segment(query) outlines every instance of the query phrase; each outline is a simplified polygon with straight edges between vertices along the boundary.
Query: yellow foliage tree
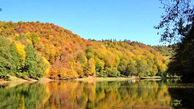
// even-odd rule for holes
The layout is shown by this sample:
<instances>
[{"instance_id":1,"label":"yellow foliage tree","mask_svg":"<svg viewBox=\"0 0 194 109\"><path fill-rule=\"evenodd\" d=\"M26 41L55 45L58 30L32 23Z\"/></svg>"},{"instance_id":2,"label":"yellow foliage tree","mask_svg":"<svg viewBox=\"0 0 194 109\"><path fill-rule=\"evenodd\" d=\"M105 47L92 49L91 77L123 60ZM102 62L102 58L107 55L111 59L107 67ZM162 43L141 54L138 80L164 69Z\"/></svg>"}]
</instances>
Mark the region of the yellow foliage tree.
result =
<instances>
[{"instance_id":1,"label":"yellow foliage tree","mask_svg":"<svg viewBox=\"0 0 194 109\"><path fill-rule=\"evenodd\" d=\"M48 66L45 70L46 75L49 73L50 69L50 64L45 57L42 57L45 64L46 63Z\"/></svg>"},{"instance_id":2,"label":"yellow foliage tree","mask_svg":"<svg viewBox=\"0 0 194 109\"><path fill-rule=\"evenodd\" d=\"M23 62L21 62L24 67L25 64L25 56L26 58L25 46L24 45L20 43L16 43L16 45L17 51L21 58L21 61Z\"/></svg>"},{"instance_id":3,"label":"yellow foliage tree","mask_svg":"<svg viewBox=\"0 0 194 109\"><path fill-rule=\"evenodd\" d=\"M89 58L88 65L88 69L86 73L86 75L96 75L95 66L95 61L92 57L90 60Z\"/></svg>"}]
</instances>

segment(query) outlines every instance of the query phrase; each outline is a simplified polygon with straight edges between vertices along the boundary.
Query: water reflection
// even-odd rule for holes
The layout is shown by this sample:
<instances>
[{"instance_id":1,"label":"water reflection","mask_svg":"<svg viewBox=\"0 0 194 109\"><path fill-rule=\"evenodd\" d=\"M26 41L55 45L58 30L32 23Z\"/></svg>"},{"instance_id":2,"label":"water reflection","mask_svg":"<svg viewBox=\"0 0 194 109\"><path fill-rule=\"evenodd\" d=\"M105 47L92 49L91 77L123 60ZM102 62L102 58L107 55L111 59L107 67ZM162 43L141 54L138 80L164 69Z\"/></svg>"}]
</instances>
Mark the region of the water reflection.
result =
<instances>
[{"instance_id":1,"label":"water reflection","mask_svg":"<svg viewBox=\"0 0 194 109\"><path fill-rule=\"evenodd\" d=\"M8 88L2 86L0 89L0 109L33 109L37 108L42 105L42 104L47 96L48 97L49 94L47 88L46 90L46 86L39 84L35 84L31 85L26 85L14 87Z\"/></svg>"},{"instance_id":2,"label":"water reflection","mask_svg":"<svg viewBox=\"0 0 194 109\"><path fill-rule=\"evenodd\" d=\"M114 109L118 108L123 109L140 109L144 108L145 109L152 108L169 109L171 106L175 108L183 108L183 107L187 108L193 106L192 100L194 91L192 88L170 88L166 83L153 81L142 81L133 83L126 81L118 82L104 82L90 83L84 82L62 81L56 81L43 84L38 83L30 85L25 85L14 87L9 88L5 87L0 87L0 109ZM190 102L190 105L186 104Z\"/></svg>"}]
</instances>

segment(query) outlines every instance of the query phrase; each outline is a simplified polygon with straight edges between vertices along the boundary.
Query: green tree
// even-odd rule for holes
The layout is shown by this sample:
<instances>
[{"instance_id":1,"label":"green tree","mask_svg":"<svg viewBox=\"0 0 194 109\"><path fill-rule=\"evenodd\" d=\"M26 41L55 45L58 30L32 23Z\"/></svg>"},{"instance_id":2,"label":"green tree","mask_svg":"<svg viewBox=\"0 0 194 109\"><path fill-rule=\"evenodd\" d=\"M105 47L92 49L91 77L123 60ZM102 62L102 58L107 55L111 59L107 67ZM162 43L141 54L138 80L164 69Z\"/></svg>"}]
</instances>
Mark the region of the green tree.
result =
<instances>
[{"instance_id":1,"label":"green tree","mask_svg":"<svg viewBox=\"0 0 194 109\"><path fill-rule=\"evenodd\" d=\"M26 71L28 76L31 78L37 79L44 76L46 72L46 69L50 66L48 65L44 62L43 58L42 58L36 54L35 50L31 44L30 44L28 45L27 45L25 49L26 53L25 68Z\"/></svg>"},{"instance_id":2,"label":"green tree","mask_svg":"<svg viewBox=\"0 0 194 109\"><path fill-rule=\"evenodd\" d=\"M21 72L22 68L21 58L18 53L17 51L16 44L13 42L12 42L6 38L5 38L1 36L0 37L0 76L3 77L8 75L9 74L13 75L19 73L17 72Z\"/></svg>"}]
</instances>

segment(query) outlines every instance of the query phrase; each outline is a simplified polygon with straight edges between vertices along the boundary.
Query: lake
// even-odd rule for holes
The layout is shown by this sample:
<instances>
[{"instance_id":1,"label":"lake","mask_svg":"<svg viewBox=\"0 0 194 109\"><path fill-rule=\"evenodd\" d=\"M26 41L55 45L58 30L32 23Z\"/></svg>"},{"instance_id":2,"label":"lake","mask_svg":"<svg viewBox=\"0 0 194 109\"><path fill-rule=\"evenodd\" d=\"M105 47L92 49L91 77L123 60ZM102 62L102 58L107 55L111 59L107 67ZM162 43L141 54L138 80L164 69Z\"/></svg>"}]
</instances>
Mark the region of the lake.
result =
<instances>
[{"instance_id":1,"label":"lake","mask_svg":"<svg viewBox=\"0 0 194 109\"><path fill-rule=\"evenodd\" d=\"M184 108L187 109L194 109L194 84L187 84L179 83L171 81L157 81L143 80L141 81L103 81L92 83L77 81L53 81L45 83L37 83L25 84L13 87L7 86L0 86L0 109L180 109Z\"/></svg>"}]
</instances>

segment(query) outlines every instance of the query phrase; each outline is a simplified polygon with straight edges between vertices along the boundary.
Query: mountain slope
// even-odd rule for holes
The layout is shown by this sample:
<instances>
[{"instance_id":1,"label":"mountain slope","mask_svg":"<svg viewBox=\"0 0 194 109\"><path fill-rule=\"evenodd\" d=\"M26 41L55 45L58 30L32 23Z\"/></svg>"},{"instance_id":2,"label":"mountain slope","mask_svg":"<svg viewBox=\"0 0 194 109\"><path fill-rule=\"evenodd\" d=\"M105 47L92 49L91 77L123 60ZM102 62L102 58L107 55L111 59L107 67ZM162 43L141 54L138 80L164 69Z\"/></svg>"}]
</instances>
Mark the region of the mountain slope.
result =
<instances>
[{"instance_id":1,"label":"mountain slope","mask_svg":"<svg viewBox=\"0 0 194 109\"><path fill-rule=\"evenodd\" d=\"M69 78L82 77L91 75L102 76L126 76L137 75L135 76L162 75L160 76L166 75L165 71L169 60L168 57L164 56L154 49L141 43L136 42L124 41L113 41L109 40L101 41L90 40L86 40L68 30L50 23L30 22L20 22L16 23L8 22L0 22L0 35L16 42L20 42L22 45L27 46L28 44L32 44L36 51L38 55L47 59L51 65L49 73L48 72L47 77L54 79L62 79Z\"/></svg>"}]
</instances>

